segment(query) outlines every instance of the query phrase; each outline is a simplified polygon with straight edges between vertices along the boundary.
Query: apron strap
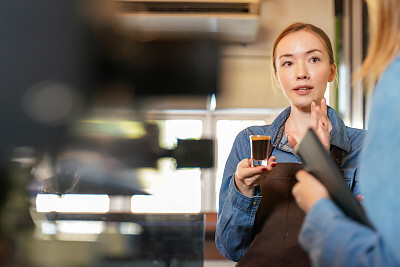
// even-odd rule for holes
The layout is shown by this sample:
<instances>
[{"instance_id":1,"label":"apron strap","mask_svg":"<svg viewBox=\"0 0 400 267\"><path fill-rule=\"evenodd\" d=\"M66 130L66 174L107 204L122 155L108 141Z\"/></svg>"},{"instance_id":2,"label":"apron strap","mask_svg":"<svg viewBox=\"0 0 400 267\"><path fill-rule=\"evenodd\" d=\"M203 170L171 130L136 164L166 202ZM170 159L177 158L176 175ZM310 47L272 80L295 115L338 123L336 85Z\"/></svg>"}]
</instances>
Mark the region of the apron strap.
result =
<instances>
[{"instance_id":1,"label":"apron strap","mask_svg":"<svg viewBox=\"0 0 400 267\"><path fill-rule=\"evenodd\" d=\"M341 170L342 170L341 166L342 162L342 150L336 146L332 145L331 146L331 155L333 159L337 165L340 171Z\"/></svg>"}]
</instances>

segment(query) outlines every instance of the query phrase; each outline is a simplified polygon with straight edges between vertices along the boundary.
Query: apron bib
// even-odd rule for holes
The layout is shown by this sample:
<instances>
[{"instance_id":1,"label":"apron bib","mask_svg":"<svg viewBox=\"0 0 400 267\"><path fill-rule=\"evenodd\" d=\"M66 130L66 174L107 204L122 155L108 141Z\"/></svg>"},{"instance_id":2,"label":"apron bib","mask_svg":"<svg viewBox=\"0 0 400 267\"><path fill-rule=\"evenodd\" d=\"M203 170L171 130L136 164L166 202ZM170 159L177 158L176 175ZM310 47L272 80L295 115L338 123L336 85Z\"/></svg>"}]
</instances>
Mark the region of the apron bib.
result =
<instances>
[{"instance_id":1,"label":"apron bib","mask_svg":"<svg viewBox=\"0 0 400 267\"><path fill-rule=\"evenodd\" d=\"M261 183L262 195L262 199L256 214L254 226L255 236L247 251L242 258L235 266L240 267L283 266L312 266L307 253L303 250L298 242L298 237L305 215L305 214L297 205L291 192L294 185L297 181L295 175L298 170L302 169L302 165L298 163L278 163L276 166ZM334 150L340 150L333 146L333 151L332 155L339 166L341 162L341 152Z\"/></svg>"}]
</instances>

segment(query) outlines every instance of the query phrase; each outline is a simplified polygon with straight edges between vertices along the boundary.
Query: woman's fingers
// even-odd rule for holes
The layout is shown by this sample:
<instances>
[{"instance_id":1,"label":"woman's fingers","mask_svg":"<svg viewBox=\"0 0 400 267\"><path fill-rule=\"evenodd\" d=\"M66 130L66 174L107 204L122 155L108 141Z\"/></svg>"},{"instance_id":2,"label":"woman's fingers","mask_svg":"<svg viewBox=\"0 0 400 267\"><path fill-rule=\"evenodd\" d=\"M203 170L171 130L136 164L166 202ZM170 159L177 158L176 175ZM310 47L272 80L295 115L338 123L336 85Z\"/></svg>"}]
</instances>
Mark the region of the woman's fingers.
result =
<instances>
[{"instance_id":1,"label":"woman's fingers","mask_svg":"<svg viewBox=\"0 0 400 267\"><path fill-rule=\"evenodd\" d=\"M296 139L291 135L287 135L288 142L291 147L295 150L296 150L296 147L298 143Z\"/></svg>"},{"instance_id":2,"label":"woman's fingers","mask_svg":"<svg viewBox=\"0 0 400 267\"><path fill-rule=\"evenodd\" d=\"M330 139L331 123L328 116L327 111L327 107L326 100L322 98L321 103L321 108L319 113L320 127L319 131L320 131L321 138L320 138L323 145L326 150L329 151L330 149Z\"/></svg>"},{"instance_id":3,"label":"woman's fingers","mask_svg":"<svg viewBox=\"0 0 400 267\"><path fill-rule=\"evenodd\" d=\"M270 171L277 165L275 156L271 156L268 160L267 166L263 166L251 167L251 159L245 159L240 162L239 163L235 174L235 178L247 186L254 186L259 185L261 181L267 174Z\"/></svg>"},{"instance_id":4,"label":"woman's fingers","mask_svg":"<svg viewBox=\"0 0 400 267\"><path fill-rule=\"evenodd\" d=\"M314 100L311 104L311 112L310 127L316 131L318 128L318 119L317 108L318 108Z\"/></svg>"},{"instance_id":5,"label":"woman's fingers","mask_svg":"<svg viewBox=\"0 0 400 267\"><path fill-rule=\"evenodd\" d=\"M256 167L252 167L244 169L242 174L243 174L245 178L262 178L258 176L269 169L265 166L258 166Z\"/></svg>"},{"instance_id":6,"label":"woman's fingers","mask_svg":"<svg viewBox=\"0 0 400 267\"><path fill-rule=\"evenodd\" d=\"M296 174L295 176L297 181L301 183L303 180L308 178L313 177L311 174L304 170L299 170Z\"/></svg>"},{"instance_id":7,"label":"woman's fingers","mask_svg":"<svg viewBox=\"0 0 400 267\"><path fill-rule=\"evenodd\" d=\"M331 123L327 114L327 106L326 101L327 100L323 99L321 101L321 105L319 106L316 105L315 101L312 102L311 107L311 111L310 128L312 128L316 133L319 139L323 145L326 150L329 151L330 149L330 139Z\"/></svg>"},{"instance_id":8,"label":"woman's fingers","mask_svg":"<svg viewBox=\"0 0 400 267\"><path fill-rule=\"evenodd\" d=\"M320 108L318 112L319 126L320 126L325 130L330 130L330 121L328 117L327 111L327 107L326 100L324 99L322 99Z\"/></svg>"},{"instance_id":9,"label":"woman's fingers","mask_svg":"<svg viewBox=\"0 0 400 267\"><path fill-rule=\"evenodd\" d=\"M325 187L313 176L304 170L301 170L296 173L296 178L298 182L292 189L292 193L296 201L300 208L307 212L308 212L317 201L323 198L329 198L329 194Z\"/></svg>"},{"instance_id":10,"label":"woman's fingers","mask_svg":"<svg viewBox=\"0 0 400 267\"><path fill-rule=\"evenodd\" d=\"M272 157L268 157L270 158L268 159L266 169L267 167L267 171L271 171L277 164L276 161L276 157L274 156L270 156Z\"/></svg>"},{"instance_id":11,"label":"woman's fingers","mask_svg":"<svg viewBox=\"0 0 400 267\"><path fill-rule=\"evenodd\" d=\"M326 100L324 97L321 101L321 110L327 117L327 107Z\"/></svg>"},{"instance_id":12,"label":"woman's fingers","mask_svg":"<svg viewBox=\"0 0 400 267\"><path fill-rule=\"evenodd\" d=\"M267 167L263 166L251 167L251 159L245 159L238 163L236 173L236 177L240 180L244 180L248 179L252 179L247 181L252 181L259 177L254 177L256 176L266 171L267 171ZM250 183L252 182L247 182Z\"/></svg>"},{"instance_id":13,"label":"woman's fingers","mask_svg":"<svg viewBox=\"0 0 400 267\"><path fill-rule=\"evenodd\" d=\"M318 112L318 121L319 119L318 127L319 125L318 130L320 127L325 130L326 129L327 129L328 122L328 118L326 114L326 113L323 112L322 109L319 109Z\"/></svg>"},{"instance_id":14,"label":"woman's fingers","mask_svg":"<svg viewBox=\"0 0 400 267\"><path fill-rule=\"evenodd\" d=\"M326 100L322 98L321 102L321 106L317 106L315 101L314 100L311 104L311 112L310 127L316 131L321 127L325 128L324 127L328 126L329 122L328 124L329 119L327 115L327 107Z\"/></svg>"},{"instance_id":15,"label":"woman's fingers","mask_svg":"<svg viewBox=\"0 0 400 267\"><path fill-rule=\"evenodd\" d=\"M257 185L257 181L258 179L256 173L254 169L257 169L251 167L251 159L244 159L238 163L236 171L234 175L234 179L236 187L242 194L249 197L253 196L254 192L254 186Z\"/></svg>"}]
</instances>

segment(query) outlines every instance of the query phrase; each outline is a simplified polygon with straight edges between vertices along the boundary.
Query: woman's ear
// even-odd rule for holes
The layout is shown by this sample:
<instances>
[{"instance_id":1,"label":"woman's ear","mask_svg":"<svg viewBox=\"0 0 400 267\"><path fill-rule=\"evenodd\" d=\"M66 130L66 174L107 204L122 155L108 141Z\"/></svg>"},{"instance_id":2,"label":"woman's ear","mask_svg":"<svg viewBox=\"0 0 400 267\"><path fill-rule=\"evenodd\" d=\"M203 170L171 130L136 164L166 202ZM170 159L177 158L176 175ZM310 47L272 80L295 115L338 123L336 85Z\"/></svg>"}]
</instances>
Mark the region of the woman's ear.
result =
<instances>
[{"instance_id":1,"label":"woman's ear","mask_svg":"<svg viewBox=\"0 0 400 267\"><path fill-rule=\"evenodd\" d=\"M337 68L335 63L334 62L331 66L331 70L328 80L328 82L332 82L334 79L337 73Z\"/></svg>"}]
</instances>

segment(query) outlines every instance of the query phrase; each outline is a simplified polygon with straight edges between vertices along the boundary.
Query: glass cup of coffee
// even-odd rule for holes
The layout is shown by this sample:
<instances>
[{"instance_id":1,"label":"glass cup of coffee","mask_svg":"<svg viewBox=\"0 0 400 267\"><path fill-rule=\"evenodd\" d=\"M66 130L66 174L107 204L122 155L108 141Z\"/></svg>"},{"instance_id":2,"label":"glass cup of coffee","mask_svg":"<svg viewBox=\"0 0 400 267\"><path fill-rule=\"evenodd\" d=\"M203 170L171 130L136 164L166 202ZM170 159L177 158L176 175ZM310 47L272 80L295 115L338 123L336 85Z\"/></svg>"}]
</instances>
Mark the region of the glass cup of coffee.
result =
<instances>
[{"instance_id":1,"label":"glass cup of coffee","mask_svg":"<svg viewBox=\"0 0 400 267\"><path fill-rule=\"evenodd\" d=\"M264 165L262 166L267 166L268 157L268 153L270 142L270 136L264 135L250 135L249 138L250 138L251 154L252 162L251 166L254 167Z\"/></svg>"}]
</instances>

